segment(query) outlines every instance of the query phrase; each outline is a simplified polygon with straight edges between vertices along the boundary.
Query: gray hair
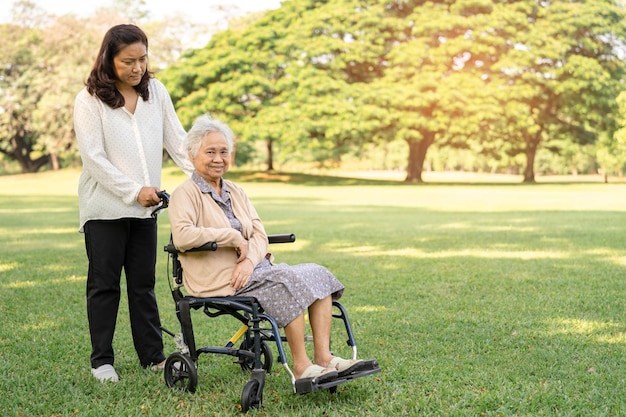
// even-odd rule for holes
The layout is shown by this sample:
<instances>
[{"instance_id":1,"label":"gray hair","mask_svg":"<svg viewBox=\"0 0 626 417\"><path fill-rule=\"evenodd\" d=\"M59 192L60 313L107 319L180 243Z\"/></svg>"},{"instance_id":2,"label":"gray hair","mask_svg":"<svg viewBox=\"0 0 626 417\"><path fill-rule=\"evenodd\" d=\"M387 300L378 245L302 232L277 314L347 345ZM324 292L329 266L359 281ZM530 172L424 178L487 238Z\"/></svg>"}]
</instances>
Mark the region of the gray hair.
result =
<instances>
[{"instance_id":1,"label":"gray hair","mask_svg":"<svg viewBox=\"0 0 626 417\"><path fill-rule=\"evenodd\" d=\"M208 113L197 118L191 128L188 132L185 139L185 148L189 154L195 157L203 140L209 133L213 133L215 132L223 134L228 144L229 153L233 151L234 143L234 135L232 130L222 121L212 118Z\"/></svg>"}]
</instances>

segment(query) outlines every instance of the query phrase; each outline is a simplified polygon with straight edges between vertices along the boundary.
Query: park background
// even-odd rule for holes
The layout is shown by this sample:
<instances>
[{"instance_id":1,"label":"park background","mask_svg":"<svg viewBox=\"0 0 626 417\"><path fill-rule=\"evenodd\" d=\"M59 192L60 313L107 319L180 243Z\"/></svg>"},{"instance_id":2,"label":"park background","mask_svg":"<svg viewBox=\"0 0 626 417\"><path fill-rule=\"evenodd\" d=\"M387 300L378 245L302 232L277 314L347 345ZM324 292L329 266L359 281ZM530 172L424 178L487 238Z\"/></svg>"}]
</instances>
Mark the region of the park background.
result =
<instances>
[{"instance_id":1,"label":"park background","mask_svg":"<svg viewBox=\"0 0 626 417\"><path fill-rule=\"evenodd\" d=\"M223 26L203 27L176 18L152 20L146 2L116 3L89 16L47 15L33 3L20 1L13 22L0 25L5 41L2 48L0 158L0 293L0 408L2 415L37 416L238 415L239 396L248 377L227 359L200 358L198 392L191 394L168 390L161 376L138 368L128 329L128 314L123 297L115 343L122 380L118 385L97 383L90 375L84 297L86 265L82 236L77 231L77 181L81 170L71 123L73 100L89 70L103 33L113 24L134 21L149 33L151 66L170 91L186 128L197 115L208 111L228 121L239 135L235 166L227 177L243 185L272 233L294 232L297 243L272 249L281 261L292 263L311 261L326 265L348 286L344 302L352 319L360 355L380 359L382 373L342 386L336 396L323 392L294 397L286 373L277 368L266 384L263 408L250 415L321 416L518 415L601 416L624 414L626 316L623 309L626 242L622 97L624 61L624 5L605 1L312 1L285 1L275 10L242 15L220 8ZM167 256L158 256L157 292L164 326L176 330L177 323L168 285ZM232 325L208 322L199 334L222 342L232 335ZM162 187L171 191L185 178L166 156ZM159 218L159 244L168 243L167 210ZM208 33L212 35L205 45L188 49L193 37ZM174 342L166 337L166 353L174 350ZM332 336L341 352L341 334Z\"/></svg>"},{"instance_id":2,"label":"park background","mask_svg":"<svg viewBox=\"0 0 626 417\"><path fill-rule=\"evenodd\" d=\"M448 171L521 175L521 181L532 183L541 175L593 174L608 182L610 176L622 177L625 154L626 97L623 93L626 28L622 0L550 1L521 0L517 1L468 0L427 2L416 0L375 0L283 1L277 9L243 14L234 2L227 6L205 5L192 14L214 17L213 24L201 24L178 13L155 19L146 0L115 1L87 16L50 14L30 0L19 0L12 3L13 21L0 25L4 43L0 56L3 63L0 81L0 173L34 172L80 166L72 126L73 101L90 70L104 32L115 23L136 22L149 34L150 67L170 92L183 125L188 128L198 115L208 112L232 125L238 137L234 161L237 166L269 171L278 170L337 169L401 172L407 182L424 182L424 173Z\"/></svg>"}]
</instances>

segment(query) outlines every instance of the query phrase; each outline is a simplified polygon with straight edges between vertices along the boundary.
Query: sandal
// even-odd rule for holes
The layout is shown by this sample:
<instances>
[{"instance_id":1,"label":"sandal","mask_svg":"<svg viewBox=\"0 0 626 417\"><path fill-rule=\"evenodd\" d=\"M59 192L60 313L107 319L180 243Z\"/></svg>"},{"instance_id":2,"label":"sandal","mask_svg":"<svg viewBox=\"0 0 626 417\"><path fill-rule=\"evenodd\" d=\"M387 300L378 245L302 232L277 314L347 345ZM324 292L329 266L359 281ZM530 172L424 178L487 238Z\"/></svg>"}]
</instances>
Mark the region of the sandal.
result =
<instances>
[{"instance_id":1,"label":"sandal","mask_svg":"<svg viewBox=\"0 0 626 417\"><path fill-rule=\"evenodd\" d=\"M327 368L334 369L338 372L338 376L340 377L352 374L359 371L367 365L366 361L360 360L349 360L338 357L333 357L329 363Z\"/></svg>"},{"instance_id":2,"label":"sandal","mask_svg":"<svg viewBox=\"0 0 626 417\"><path fill-rule=\"evenodd\" d=\"M337 378L338 372L332 369L326 368L314 364L305 369L305 370L297 381L305 380L309 379L315 383L321 383L332 380Z\"/></svg>"}]
</instances>

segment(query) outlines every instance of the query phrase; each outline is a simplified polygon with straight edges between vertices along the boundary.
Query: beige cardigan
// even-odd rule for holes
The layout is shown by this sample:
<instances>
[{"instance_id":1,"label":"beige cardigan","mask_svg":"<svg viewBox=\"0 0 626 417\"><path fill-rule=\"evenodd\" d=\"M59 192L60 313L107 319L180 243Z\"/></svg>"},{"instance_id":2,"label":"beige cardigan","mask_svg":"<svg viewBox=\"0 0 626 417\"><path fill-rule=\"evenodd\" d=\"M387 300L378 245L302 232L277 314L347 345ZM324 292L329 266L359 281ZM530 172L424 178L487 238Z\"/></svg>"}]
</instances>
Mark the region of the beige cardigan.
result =
<instances>
[{"instance_id":1,"label":"beige cardigan","mask_svg":"<svg viewBox=\"0 0 626 417\"><path fill-rule=\"evenodd\" d=\"M235 290L229 282L236 263L237 255L235 249L245 237L249 242L248 257L256 267L268 253L268 239L261 220L242 188L229 181L223 180L228 184L233 212L242 225L242 234L231 226L225 214L209 194L203 194L195 183L190 179L180 185L172 194L168 210L174 246L182 252L200 246L208 242L216 242L218 246L217 251L181 253L179 257L183 268L183 282L186 290L191 296L202 297L225 296L234 294Z\"/></svg>"}]
</instances>

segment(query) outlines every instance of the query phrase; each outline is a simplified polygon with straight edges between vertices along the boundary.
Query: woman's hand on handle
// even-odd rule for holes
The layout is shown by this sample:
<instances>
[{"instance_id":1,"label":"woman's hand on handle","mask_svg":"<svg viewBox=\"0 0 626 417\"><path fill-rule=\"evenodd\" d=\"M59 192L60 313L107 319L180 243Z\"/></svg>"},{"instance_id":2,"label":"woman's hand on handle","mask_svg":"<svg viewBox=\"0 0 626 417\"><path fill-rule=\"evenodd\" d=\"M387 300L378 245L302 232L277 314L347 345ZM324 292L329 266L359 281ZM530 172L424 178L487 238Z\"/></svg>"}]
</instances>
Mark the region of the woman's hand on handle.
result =
<instances>
[{"instance_id":1,"label":"woman's hand on handle","mask_svg":"<svg viewBox=\"0 0 626 417\"><path fill-rule=\"evenodd\" d=\"M147 187L142 187L137 197L138 203L145 207L151 207L159 203L160 203L161 199L156 193L161 190L157 187L149 187L145 186Z\"/></svg>"}]
</instances>

